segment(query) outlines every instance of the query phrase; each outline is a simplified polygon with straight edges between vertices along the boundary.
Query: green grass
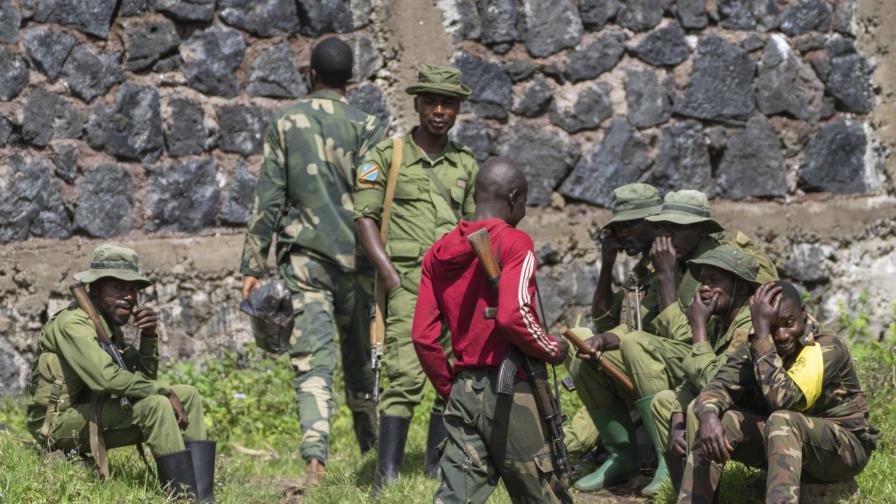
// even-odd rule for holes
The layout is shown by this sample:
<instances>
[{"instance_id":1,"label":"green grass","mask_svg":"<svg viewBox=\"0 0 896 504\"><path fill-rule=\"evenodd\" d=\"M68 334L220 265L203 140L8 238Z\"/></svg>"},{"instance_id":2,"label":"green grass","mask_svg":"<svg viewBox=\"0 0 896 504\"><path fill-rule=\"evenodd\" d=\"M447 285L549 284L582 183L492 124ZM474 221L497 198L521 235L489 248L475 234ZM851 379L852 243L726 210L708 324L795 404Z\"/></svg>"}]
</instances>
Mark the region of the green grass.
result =
<instances>
[{"instance_id":1,"label":"green grass","mask_svg":"<svg viewBox=\"0 0 896 504\"><path fill-rule=\"evenodd\" d=\"M266 358L250 347L244 353L227 353L224 357L201 363L180 363L167 372L171 381L194 384L203 395L209 434L218 441L219 452L216 500L220 503L266 503L279 501L285 484L299 480L305 469L297 450L301 434L294 409L293 374L286 360ZM118 449L109 451L112 478L104 483L78 461L57 453L48 456L39 451L25 428L23 399L0 399L0 420L8 429L0 433L0 503L157 503L166 502L153 473L147 472L133 449ZM429 502L437 484L421 475L429 408L434 397L430 388L412 424L401 479L376 500L370 495L376 458L372 453L362 457L353 438L350 413L342 403L333 421L331 453L324 482L303 497L306 503L362 503L373 502L403 504ZM896 359L890 346L858 347L855 352L861 363L862 380L872 402L872 421L882 432L880 444L864 472L858 478L861 493L853 502L896 502L896 369ZM765 485L758 471L731 463L723 478L722 503L756 502ZM579 404L576 395L564 392L562 399L565 412L572 416ZM510 503L506 492L500 485L489 503ZM670 494L658 497L655 502L672 502ZM257 451L248 455L243 448Z\"/></svg>"}]
</instances>

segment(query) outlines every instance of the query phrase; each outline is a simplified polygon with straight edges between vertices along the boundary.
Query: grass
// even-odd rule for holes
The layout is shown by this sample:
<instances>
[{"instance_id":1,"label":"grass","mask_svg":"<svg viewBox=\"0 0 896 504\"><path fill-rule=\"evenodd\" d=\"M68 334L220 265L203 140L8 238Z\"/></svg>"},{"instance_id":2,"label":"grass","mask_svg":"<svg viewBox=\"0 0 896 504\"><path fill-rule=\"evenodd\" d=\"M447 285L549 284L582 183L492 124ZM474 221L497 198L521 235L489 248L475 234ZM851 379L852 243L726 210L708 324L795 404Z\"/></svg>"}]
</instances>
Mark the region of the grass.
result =
<instances>
[{"instance_id":1,"label":"grass","mask_svg":"<svg viewBox=\"0 0 896 504\"><path fill-rule=\"evenodd\" d=\"M298 454L299 424L295 414L291 370L286 360L265 357L249 346L243 353L231 353L204 363L179 363L167 372L171 382L192 383L203 393L210 436L218 440L219 453L216 498L219 503L260 503L279 502L284 486L301 478L305 466ZM79 461L57 453L46 455L39 451L25 428L24 399L0 399L0 421L7 429L0 432L0 503L157 503L166 502L153 473L147 471L133 449L109 450L112 478L104 483ZM342 403L332 423L331 454L324 483L305 494L303 503L383 503L408 504L430 501L437 484L421 474L429 409L433 396L431 388L412 422L401 480L375 499L370 495L376 455L360 455L352 433L351 414ZM872 421L882 432L881 441L868 466L858 479L861 494L850 502L896 502L896 361L890 346L856 348L862 379L872 404ZM757 471L733 463L723 476L722 503L756 502L762 496L764 480ZM579 405L576 395L563 392L563 409L570 416ZM506 492L500 485L489 503L510 503ZM654 502L673 502L671 491L656 498ZM594 501L579 495L576 500Z\"/></svg>"}]
</instances>

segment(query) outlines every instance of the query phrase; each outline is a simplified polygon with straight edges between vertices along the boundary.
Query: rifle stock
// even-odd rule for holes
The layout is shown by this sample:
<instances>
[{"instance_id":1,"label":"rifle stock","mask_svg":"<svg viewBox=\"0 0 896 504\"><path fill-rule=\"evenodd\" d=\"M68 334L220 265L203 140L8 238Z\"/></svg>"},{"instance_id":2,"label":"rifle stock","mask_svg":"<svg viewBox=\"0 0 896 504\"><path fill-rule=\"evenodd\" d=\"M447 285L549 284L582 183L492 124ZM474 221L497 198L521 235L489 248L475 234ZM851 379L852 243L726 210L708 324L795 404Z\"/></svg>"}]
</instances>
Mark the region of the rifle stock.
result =
<instances>
[{"instance_id":1,"label":"rifle stock","mask_svg":"<svg viewBox=\"0 0 896 504\"><path fill-rule=\"evenodd\" d=\"M566 339L576 348L579 353L592 355L593 360L600 369L606 373L621 386L633 394L636 394L634 385L629 378L611 363L602 359L601 353L593 349L573 332L570 328L562 327L561 332Z\"/></svg>"}]
</instances>

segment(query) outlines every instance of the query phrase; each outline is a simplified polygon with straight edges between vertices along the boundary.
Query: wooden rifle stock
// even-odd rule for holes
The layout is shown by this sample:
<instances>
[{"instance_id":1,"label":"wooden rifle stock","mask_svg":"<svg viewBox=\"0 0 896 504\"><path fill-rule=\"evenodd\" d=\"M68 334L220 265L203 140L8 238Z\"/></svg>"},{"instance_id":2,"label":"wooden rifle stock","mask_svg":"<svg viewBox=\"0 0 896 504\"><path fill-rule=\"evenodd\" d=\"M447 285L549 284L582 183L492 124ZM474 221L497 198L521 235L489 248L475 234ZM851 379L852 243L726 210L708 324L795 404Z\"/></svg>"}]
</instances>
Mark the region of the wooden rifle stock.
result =
<instances>
[{"instance_id":1,"label":"wooden rifle stock","mask_svg":"<svg viewBox=\"0 0 896 504\"><path fill-rule=\"evenodd\" d=\"M591 355L594 362L606 373L621 386L633 394L636 394L634 385L630 379L615 366L611 363L602 359L602 355L597 351L593 349L580 338L569 328L563 327L560 331L566 339L576 348L579 353Z\"/></svg>"}]
</instances>

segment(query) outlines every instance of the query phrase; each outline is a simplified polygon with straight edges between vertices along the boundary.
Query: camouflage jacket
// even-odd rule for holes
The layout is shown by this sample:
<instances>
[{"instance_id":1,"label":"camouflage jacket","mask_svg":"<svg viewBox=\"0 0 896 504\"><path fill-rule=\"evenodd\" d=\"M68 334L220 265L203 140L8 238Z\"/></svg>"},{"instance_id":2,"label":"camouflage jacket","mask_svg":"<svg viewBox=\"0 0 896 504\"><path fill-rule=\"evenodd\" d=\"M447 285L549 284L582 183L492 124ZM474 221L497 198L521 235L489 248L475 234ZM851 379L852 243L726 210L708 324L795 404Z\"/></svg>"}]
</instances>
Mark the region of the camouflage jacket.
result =
<instances>
[{"instance_id":1,"label":"camouflage jacket","mask_svg":"<svg viewBox=\"0 0 896 504\"><path fill-rule=\"evenodd\" d=\"M293 249L333 262L346 271L355 271L358 267L356 260L360 255L356 244L352 218L354 170L368 149L383 139L385 129L376 118L348 104L344 96L330 90L321 90L314 93L273 115L265 132L263 161L259 173L252 213L249 219L240 268L243 275L262 276L266 270L265 264L273 235L277 233L278 255Z\"/></svg>"},{"instance_id":2,"label":"camouflage jacket","mask_svg":"<svg viewBox=\"0 0 896 504\"><path fill-rule=\"evenodd\" d=\"M807 416L823 418L835 422L853 433L870 450L875 446L879 433L868 421L868 407L850 354L846 346L839 338L827 334L815 338L815 344L821 345L823 365L821 395L807 408L803 409L805 398L799 386L791 378L787 371L793 364L786 364L777 353L771 336L753 337L750 341L741 343L702 391L696 401L694 409L698 416L709 411L719 416L733 406L757 414L768 415L777 410L802 410Z\"/></svg>"}]
</instances>

